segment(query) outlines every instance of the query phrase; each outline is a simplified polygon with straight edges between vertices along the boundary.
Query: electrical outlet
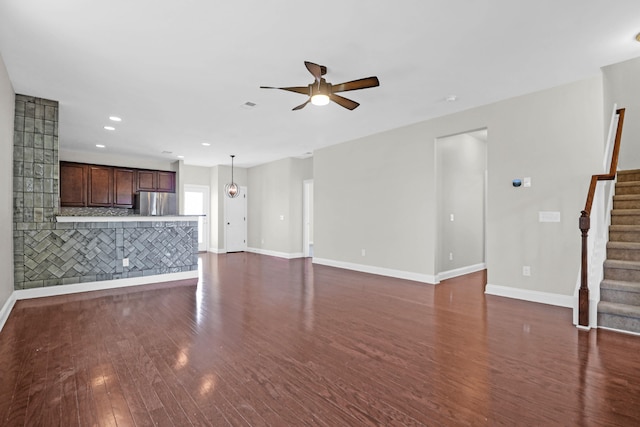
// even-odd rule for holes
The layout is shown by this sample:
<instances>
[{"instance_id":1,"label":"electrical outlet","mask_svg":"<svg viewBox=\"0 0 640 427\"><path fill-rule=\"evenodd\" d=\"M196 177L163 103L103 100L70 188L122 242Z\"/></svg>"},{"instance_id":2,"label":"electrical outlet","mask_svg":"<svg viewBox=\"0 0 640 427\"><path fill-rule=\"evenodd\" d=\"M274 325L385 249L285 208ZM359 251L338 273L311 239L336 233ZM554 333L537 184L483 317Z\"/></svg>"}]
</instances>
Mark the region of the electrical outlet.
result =
<instances>
[{"instance_id":1,"label":"electrical outlet","mask_svg":"<svg viewBox=\"0 0 640 427\"><path fill-rule=\"evenodd\" d=\"M128 267L129 265L129 259L127 258L123 258L122 263L123 267Z\"/></svg>"},{"instance_id":2,"label":"electrical outlet","mask_svg":"<svg viewBox=\"0 0 640 427\"><path fill-rule=\"evenodd\" d=\"M451 251L449 254L449 260L452 261L453 259L453 254Z\"/></svg>"},{"instance_id":3,"label":"electrical outlet","mask_svg":"<svg viewBox=\"0 0 640 427\"><path fill-rule=\"evenodd\" d=\"M525 276L531 276L531 273L530 266L523 266L522 269L522 275Z\"/></svg>"},{"instance_id":4,"label":"electrical outlet","mask_svg":"<svg viewBox=\"0 0 640 427\"><path fill-rule=\"evenodd\" d=\"M450 221L453 222L454 220L454 215L452 212L450 215Z\"/></svg>"},{"instance_id":5,"label":"electrical outlet","mask_svg":"<svg viewBox=\"0 0 640 427\"><path fill-rule=\"evenodd\" d=\"M366 251L365 249L361 249L361 256L364 256L362 257L366 256Z\"/></svg>"}]
</instances>

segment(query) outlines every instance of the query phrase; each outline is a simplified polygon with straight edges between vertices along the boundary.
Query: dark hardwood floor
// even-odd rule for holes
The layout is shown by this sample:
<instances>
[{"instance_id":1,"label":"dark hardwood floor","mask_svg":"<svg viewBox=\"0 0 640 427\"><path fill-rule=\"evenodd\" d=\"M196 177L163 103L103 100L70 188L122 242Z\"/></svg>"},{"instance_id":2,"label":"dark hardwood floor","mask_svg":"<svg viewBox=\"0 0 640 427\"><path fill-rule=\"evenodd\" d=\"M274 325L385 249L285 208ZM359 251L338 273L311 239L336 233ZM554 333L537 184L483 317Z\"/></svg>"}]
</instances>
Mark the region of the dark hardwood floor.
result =
<instances>
[{"instance_id":1,"label":"dark hardwood floor","mask_svg":"<svg viewBox=\"0 0 640 427\"><path fill-rule=\"evenodd\" d=\"M17 302L0 336L0 424L4 426L131 426L135 425L200 426L324 426L411 425L640 426L640 337L600 330L583 333L573 326L569 309L483 295L484 273L477 273L432 286L310 264L309 260L286 260L252 254L237 253L225 255L201 254L202 272L198 285L188 281Z\"/></svg>"}]
</instances>

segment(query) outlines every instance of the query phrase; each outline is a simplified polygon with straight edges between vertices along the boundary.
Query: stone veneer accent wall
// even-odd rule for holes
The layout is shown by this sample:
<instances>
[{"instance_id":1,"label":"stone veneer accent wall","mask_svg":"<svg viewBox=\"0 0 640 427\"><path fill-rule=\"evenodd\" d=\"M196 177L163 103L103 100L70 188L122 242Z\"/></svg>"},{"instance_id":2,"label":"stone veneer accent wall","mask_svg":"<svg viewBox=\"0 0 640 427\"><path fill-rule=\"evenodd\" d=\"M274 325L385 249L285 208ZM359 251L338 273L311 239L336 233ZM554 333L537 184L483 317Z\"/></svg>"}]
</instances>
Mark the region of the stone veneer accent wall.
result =
<instances>
[{"instance_id":1,"label":"stone veneer accent wall","mask_svg":"<svg viewBox=\"0 0 640 427\"><path fill-rule=\"evenodd\" d=\"M14 152L13 156L14 164L14 180L13 184L14 194L14 222L19 230L25 224L43 223L55 221L58 203L58 178L59 172L58 149L58 102L15 94Z\"/></svg>"},{"instance_id":2,"label":"stone veneer accent wall","mask_svg":"<svg viewBox=\"0 0 640 427\"><path fill-rule=\"evenodd\" d=\"M70 222L55 222L59 207L58 102L16 94L15 105L13 186L14 202L14 267L15 289L22 289L172 273L197 270L197 221ZM122 258L129 258L129 267L122 267Z\"/></svg>"},{"instance_id":3,"label":"stone veneer accent wall","mask_svg":"<svg viewBox=\"0 0 640 427\"><path fill-rule=\"evenodd\" d=\"M127 222L67 222L51 223L52 227L22 231L23 250L22 251L23 279L20 283L16 282L16 289L51 286L183 272L197 269L197 221L129 221ZM124 257L129 259L129 267L123 267L121 261Z\"/></svg>"},{"instance_id":4,"label":"stone veneer accent wall","mask_svg":"<svg viewBox=\"0 0 640 427\"><path fill-rule=\"evenodd\" d=\"M58 102L16 94L15 99L14 143L13 158L13 199L14 221L14 289L21 289L25 287L24 250L24 230L44 230L54 228L58 202L58 177L59 173L58 150Z\"/></svg>"}]
</instances>

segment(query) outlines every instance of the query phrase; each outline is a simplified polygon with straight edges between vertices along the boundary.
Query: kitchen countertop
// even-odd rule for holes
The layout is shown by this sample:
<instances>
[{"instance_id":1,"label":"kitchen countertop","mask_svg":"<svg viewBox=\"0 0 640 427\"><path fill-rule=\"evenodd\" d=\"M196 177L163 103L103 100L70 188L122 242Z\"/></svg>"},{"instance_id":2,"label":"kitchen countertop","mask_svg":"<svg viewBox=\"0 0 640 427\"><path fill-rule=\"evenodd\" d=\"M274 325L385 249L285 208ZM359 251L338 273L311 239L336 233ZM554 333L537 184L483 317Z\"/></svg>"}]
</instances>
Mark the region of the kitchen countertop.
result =
<instances>
[{"instance_id":1,"label":"kitchen countertop","mask_svg":"<svg viewBox=\"0 0 640 427\"><path fill-rule=\"evenodd\" d=\"M165 221L163 222L182 221L197 221L199 216L200 215L183 215L161 216L150 216L128 215L126 216L57 216L56 221L61 223L64 222L158 222Z\"/></svg>"}]
</instances>

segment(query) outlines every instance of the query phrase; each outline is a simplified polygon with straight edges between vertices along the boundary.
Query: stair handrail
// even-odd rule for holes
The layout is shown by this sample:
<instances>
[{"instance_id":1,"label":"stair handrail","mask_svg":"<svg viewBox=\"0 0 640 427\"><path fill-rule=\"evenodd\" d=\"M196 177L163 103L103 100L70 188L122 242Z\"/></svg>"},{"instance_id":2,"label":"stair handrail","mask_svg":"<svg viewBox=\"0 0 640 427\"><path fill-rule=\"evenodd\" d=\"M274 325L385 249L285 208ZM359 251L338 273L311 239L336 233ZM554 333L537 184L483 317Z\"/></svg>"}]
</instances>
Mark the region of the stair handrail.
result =
<instances>
[{"instance_id":1,"label":"stair handrail","mask_svg":"<svg viewBox=\"0 0 640 427\"><path fill-rule=\"evenodd\" d=\"M597 184L600 181L609 181L614 180L616 176L620 145L625 112L624 108L616 109L617 122L615 138L608 173L592 175L586 201L584 210L581 211L581 215L579 219L579 228L581 232L582 247L581 250L581 263L580 286L578 294L578 326L589 328L589 297L588 274L588 234L590 227L590 217Z\"/></svg>"}]
</instances>

